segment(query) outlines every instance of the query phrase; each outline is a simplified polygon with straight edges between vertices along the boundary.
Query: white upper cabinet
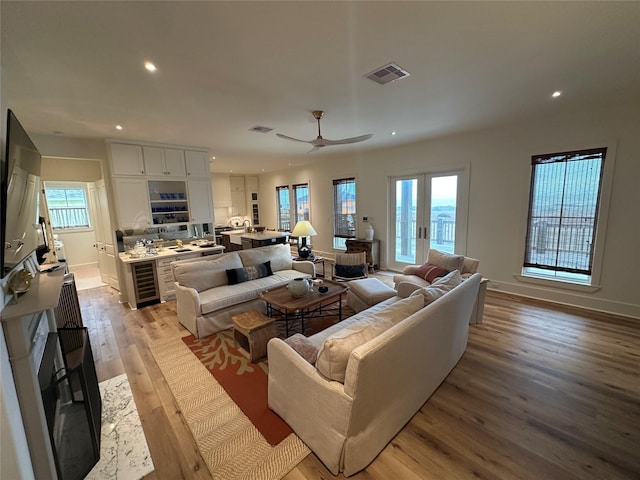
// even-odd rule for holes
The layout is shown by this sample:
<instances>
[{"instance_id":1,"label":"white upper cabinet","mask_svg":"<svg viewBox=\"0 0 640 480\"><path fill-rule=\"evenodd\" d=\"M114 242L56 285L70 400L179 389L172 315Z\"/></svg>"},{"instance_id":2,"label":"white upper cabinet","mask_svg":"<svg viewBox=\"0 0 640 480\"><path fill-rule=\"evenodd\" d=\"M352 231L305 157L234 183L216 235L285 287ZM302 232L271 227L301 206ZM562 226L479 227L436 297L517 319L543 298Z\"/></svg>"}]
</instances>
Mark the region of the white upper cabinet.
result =
<instances>
[{"instance_id":1,"label":"white upper cabinet","mask_svg":"<svg viewBox=\"0 0 640 480\"><path fill-rule=\"evenodd\" d=\"M198 223L214 223L214 213L212 201L212 185L210 180L206 179L190 179L187 181L189 204L189 210L191 217L191 222Z\"/></svg>"},{"instance_id":2,"label":"white upper cabinet","mask_svg":"<svg viewBox=\"0 0 640 480\"><path fill-rule=\"evenodd\" d=\"M110 150L113 175L145 175L145 169L142 146L138 145L112 143L109 144Z\"/></svg>"},{"instance_id":3,"label":"white upper cabinet","mask_svg":"<svg viewBox=\"0 0 640 480\"><path fill-rule=\"evenodd\" d=\"M147 176L183 177L186 176L186 172L184 154L183 150L150 146L143 146L144 162Z\"/></svg>"},{"instance_id":4,"label":"white upper cabinet","mask_svg":"<svg viewBox=\"0 0 640 480\"><path fill-rule=\"evenodd\" d=\"M231 191L245 191L245 177L243 176L230 176L229 179L230 179L230 183Z\"/></svg>"},{"instance_id":5,"label":"white upper cabinet","mask_svg":"<svg viewBox=\"0 0 640 480\"><path fill-rule=\"evenodd\" d=\"M256 176L246 176L245 178L246 190L249 192L258 192L258 177Z\"/></svg>"},{"instance_id":6,"label":"white upper cabinet","mask_svg":"<svg viewBox=\"0 0 640 480\"><path fill-rule=\"evenodd\" d=\"M142 228L146 228L152 225L147 182L145 179L130 178L117 178L114 183L115 199L118 221L118 228L123 229Z\"/></svg>"},{"instance_id":7,"label":"white upper cabinet","mask_svg":"<svg viewBox=\"0 0 640 480\"><path fill-rule=\"evenodd\" d=\"M187 176L192 177L210 178L210 174L209 161L207 152L186 150L185 153L184 151Z\"/></svg>"}]
</instances>

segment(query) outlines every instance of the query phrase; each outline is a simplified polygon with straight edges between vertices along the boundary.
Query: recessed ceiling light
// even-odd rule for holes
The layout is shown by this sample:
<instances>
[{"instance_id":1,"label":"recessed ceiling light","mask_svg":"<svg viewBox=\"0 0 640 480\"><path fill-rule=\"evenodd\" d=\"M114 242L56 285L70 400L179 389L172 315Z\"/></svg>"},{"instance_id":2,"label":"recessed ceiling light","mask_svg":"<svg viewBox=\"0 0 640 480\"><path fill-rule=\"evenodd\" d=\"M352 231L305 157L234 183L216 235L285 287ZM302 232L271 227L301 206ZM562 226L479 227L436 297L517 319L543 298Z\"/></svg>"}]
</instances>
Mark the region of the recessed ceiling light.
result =
<instances>
[{"instance_id":1,"label":"recessed ceiling light","mask_svg":"<svg viewBox=\"0 0 640 480\"><path fill-rule=\"evenodd\" d=\"M392 131L391 134L393 136L395 136L397 132L396 131Z\"/></svg>"},{"instance_id":2,"label":"recessed ceiling light","mask_svg":"<svg viewBox=\"0 0 640 480\"><path fill-rule=\"evenodd\" d=\"M116 125L115 128L120 131L124 129L123 128L121 125Z\"/></svg>"},{"instance_id":3,"label":"recessed ceiling light","mask_svg":"<svg viewBox=\"0 0 640 480\"><path fill-rule=\"evenodd\" d=\"M157 71L157 67L151 62L150 61L146 61L144 64L145 69L149 71L149 72L153 72Z\"/></svg>"},{"instance_id":4,"label":"recessed ceiling light","mask_svg":"<svg viewBox=\"0 0 640 480\"><path fill-rule=\"evenodd\" d=\"M556 91L554 92L553 92L552 96L553 98L557 98L557 97L561 96L562 92L560 91Z\"/></svg>"}]
</instances>

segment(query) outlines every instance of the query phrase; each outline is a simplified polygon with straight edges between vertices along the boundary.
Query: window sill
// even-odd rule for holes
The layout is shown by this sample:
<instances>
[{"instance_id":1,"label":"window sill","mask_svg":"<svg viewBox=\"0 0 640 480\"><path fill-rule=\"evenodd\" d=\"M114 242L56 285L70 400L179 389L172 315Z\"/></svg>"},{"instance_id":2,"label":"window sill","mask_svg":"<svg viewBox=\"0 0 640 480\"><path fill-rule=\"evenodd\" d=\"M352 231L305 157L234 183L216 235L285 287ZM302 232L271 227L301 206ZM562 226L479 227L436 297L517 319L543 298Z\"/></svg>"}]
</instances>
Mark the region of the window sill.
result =
<instances>
[{"instance_id":1,"label":"window sill","mask_svg":"<svg viewBox=\"0 0 640 480\"><path fill-rule=\"evenodd\" d=\"M515 274L514 278L522 283L528 283L532 284L565 289L579 292L592 293L598 291L601 287L597 285L591 285L575 283L557 279L545 278L534 276Z\"/></svg>"},{"instance_id":2,"label":"window sill","mask_svg":"<svg viewBox=\"0 0 640 480\"><path fill-rule=\"evenodd\" d=\"M73 227L71 228L54 228L52 229L55 234L77 233L87 232L91 232L95 229L92 227Z\"/></svg>"}]
</instances>

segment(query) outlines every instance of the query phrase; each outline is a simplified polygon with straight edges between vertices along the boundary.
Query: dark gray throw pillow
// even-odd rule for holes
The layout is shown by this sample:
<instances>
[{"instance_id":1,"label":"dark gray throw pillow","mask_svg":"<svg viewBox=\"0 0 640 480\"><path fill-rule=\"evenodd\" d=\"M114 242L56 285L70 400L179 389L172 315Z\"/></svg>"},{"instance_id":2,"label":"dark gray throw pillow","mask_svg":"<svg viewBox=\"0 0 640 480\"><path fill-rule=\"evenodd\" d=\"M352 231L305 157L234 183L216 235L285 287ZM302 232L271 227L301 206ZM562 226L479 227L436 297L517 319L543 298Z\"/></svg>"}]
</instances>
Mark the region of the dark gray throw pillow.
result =
<instances>
[{"instance_id":1,"label":"dark gray throw pillow","mask_svg":"<svg viewBox=\"0 0 640 480\"><path fill-rule=\"evenodd\" d=\"M233 269L227 269L226 272L229 286L244 282L273 275L271 267L271 262L268 261L261 264Z\"/></svg>"},{"instance_id":2,"label":"dark gray throw pillow","mask_svg":"<svg viewBox=\"0 0 640 480\"><path fill-rule=\"evenodd\" d=\"M343 265L335 264L335 275L340 277L347 278L352 278L361 277L365 275L365 264L353 265Z\"/></svg>"}]
</instances>

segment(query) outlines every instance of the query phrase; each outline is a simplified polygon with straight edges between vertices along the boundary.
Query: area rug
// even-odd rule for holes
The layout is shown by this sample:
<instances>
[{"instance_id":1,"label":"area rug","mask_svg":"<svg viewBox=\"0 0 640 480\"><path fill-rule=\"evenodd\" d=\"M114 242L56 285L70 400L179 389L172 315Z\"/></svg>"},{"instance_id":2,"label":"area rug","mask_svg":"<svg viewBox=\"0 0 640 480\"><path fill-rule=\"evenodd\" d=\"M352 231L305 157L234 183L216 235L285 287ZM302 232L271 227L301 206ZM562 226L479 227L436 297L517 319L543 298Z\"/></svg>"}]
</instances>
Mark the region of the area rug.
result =
<instances>
[{"instance_id":1,"label":"area rug","mask_svg":"<svg viewBox=\"0 0 640 480\"><path fill-rule=\"evenodd\" d=\"M281 442L274 446L270 444L226 392L220 384L188 347L179 339L170 338L156 341L150 344L151 351L192 433L200 452L213 478L223 480L279 480L284 476L311 452L294 433L290 433Z\"/></svg>"},{"instance_id":2,"label":"area rug","mask_svg":"<svg viewBox=\"0 0 640 480\"><path fill-rule=\"evenodd\" d=\"M292 433L291 428L278 415L268 408L268 369L266 362L252 363L237 350L234 339L233 329L229 329L197 340L193 335L182 337L183 341L216 379L242 411L272 446L279 443Z\"/></svg>"}]
</instances>

